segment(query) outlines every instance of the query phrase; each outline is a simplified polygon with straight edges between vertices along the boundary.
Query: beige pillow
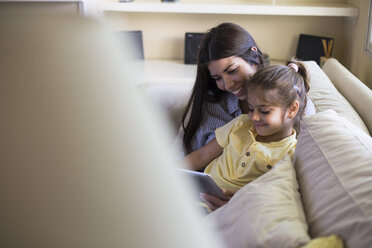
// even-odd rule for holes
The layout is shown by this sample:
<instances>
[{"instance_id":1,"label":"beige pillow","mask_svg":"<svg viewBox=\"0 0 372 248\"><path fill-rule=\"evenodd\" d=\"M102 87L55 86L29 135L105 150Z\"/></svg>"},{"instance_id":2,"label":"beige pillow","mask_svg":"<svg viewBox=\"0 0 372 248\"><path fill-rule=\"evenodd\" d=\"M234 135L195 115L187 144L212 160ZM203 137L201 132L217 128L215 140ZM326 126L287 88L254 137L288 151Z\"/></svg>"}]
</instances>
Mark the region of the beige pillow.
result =
<instances>
[{"instance_id":1,"label":"beige pillow","mask_svg":"<svg viewBox=\"0 0 372 248\"><path fill-rule=\"evenodd\" d=\"M335 234L344 240L346 247L370 247L372 241L372 138L347 120L331 109L311 116L304 117L294 159L294 163L299 183L305 211L309 227L310 235L313 238Z\"/></svg>"},{"instance_id":2,"label":"beige pillow","mask_svg":"<svg viewBox=\"0 0 372 248\"><path fill-rule=\"evenodd\" d=\"M208 215L205 220L211 222L216 227L217 235L221 236L226 242L227 247L271 247L282 248L299 247L308 243L310 239L307 233L307 226L298 189L298 185L290 156L286 156L285 158L277 163L272 170L263 175L245 186L236 193L229 203Z\"/></svg>"},{"instance_id":3,"label":"beige pillow","mask_svg":"<svg viewBox=\"0 0 372 248\"><path fill-rule=\"evenodd\" d=\"M335 110L339 114L351 122L359 127L369 135L368 129L363 121L355 110L349 102L340 94L324 72L314 61L305 61L304 63L310 75L310 90L308 93L308 95L314 104L316 111L319 112L331 109Z\"/></svg>"}]
</instances>

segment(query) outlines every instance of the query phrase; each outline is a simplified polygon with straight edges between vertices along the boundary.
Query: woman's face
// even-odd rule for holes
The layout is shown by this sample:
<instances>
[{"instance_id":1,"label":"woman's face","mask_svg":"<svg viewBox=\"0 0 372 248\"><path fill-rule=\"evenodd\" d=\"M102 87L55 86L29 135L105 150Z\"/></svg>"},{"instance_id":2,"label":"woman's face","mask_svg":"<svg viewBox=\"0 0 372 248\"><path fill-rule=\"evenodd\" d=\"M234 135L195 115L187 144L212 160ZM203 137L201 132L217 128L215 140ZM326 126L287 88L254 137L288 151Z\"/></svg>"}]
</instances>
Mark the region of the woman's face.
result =
<instances>
[{"instance_id":1,"label":"woman's face","mask_svg":"<svg viewBox=\"0 0 372 248\"><path fill-rule=\"evenodd\" d=\"M243 101L247 99L247 94L246 90L244 86L244 80L252 76L257 70L255 66L250 64L240 57L234 56L229 57L217 60L211 61L208 66L209 71L212 78L215 79L217 87L221 90L233 93L238 99Z\"/></svg>"}]
</instances>

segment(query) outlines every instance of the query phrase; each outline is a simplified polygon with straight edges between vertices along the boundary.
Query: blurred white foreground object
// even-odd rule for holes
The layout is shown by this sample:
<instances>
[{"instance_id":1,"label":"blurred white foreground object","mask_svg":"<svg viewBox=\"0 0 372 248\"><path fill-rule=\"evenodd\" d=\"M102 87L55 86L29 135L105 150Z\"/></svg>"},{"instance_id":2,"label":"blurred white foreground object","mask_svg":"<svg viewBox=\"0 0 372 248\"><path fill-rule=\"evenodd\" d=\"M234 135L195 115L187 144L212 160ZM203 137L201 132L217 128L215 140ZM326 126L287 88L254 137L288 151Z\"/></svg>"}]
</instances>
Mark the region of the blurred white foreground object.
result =
<instances>
[{"instance_id":1,"label":"blurred white foreground object","mask_svg":"<svg viewBox=\"0 0 372 248\"><path fill-rule=\"evenodd\" d=\"M130 73L133 69L130 63L121 58L118 45L103 27L95 21L79 18L22 18L22 16L8 17L0 16L0 23L0 229L0 247L80 247L178 247L219 247L215 236L199 223L197 213L190 200L191 195L171 173L170 169L176 162L168 148L167 123L159 117L160 114L141 101Z\"/></svg>"}]
</instances>

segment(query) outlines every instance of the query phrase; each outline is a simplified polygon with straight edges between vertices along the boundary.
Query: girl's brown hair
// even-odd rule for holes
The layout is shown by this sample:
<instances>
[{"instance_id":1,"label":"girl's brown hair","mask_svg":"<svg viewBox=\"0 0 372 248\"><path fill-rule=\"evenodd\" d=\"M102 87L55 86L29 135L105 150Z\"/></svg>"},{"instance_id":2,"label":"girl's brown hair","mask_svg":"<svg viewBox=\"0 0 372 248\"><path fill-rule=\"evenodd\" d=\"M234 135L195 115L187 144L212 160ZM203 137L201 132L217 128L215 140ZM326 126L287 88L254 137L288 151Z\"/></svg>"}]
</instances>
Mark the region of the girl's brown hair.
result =
<instances>
[{"instance_id":1,"label":"girl's brown hair","mask_svg":"<svg viewBox=\"0 0 372 248\"><path fill-rule=\"evenodd\" d=\"M268 90L275 90L275 94L266 94L262 93L263 100L282 106L286 110L296 99L299 103L299 110L294 120L294 127L298 135L299 132L299 127L307 102L307 93L310 88L309 82L310 78L305 66L300 62L291 62L295 66L273 65L265 66L252 76L247 82L247 90L250 91L254 89L261 89L264 93ZM298 70L294 67L298 66Z\"/></svg>"}]
</instances>

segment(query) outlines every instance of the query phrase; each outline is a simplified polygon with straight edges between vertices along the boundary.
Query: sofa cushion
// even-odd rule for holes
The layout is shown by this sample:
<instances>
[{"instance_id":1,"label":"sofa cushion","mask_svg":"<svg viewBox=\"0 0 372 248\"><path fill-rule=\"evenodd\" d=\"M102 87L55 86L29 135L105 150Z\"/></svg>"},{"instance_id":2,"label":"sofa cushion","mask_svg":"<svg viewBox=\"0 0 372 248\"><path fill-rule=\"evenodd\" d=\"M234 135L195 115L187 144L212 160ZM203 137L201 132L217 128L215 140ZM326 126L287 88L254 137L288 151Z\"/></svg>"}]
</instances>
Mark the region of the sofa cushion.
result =
<instances>
[{"instance_id":1,"label":"sofa cushion","mask_svg":"<svg viewBox=\"0 0 372 248\"><path fill-rule=\"evenodd\" d=\"M307 226L300 197L298 190L298 185L291 158L288 154L284 159L277 163L272 170L261 176L245 186L238 191L227 204L213 212L206 217L206 221L211 221L216 228L217 234L223 238L226 242L228 247L287 247L299 247L308 243L310 239L307 233Z\"/></svg>"},{"instance_id":2,"label":"sofa cushion","mask_svg":"<svg viewBox=\"0 0 372 248\"><path fill-rule=\"evenodd\" d=\"M300 190L309 227L310 235L313 238L335 234L344 240L346 247L369 247L372 243L372 138L333 110L330 110L304 117L294 159L294 164L300 186Z\"/></svg>"},{"instance_id":3,"label":"sofa cushion","mask_svg":"<svg viewBox=\"0 0 372 248\"><path fill-rule=\"evenodd\" d=\"M320 67L313 61L305 61L304 63L306 67L310 74L310 90L308 94L315 106L316 111L319 112L331 109L335 110L339 114L350 121L352 123L359 127L369 135L368 129L365 124L361 118L352 106L338 91Z\"/></svg>"}]
</instances>

